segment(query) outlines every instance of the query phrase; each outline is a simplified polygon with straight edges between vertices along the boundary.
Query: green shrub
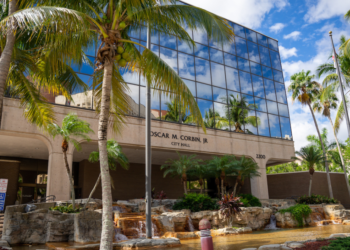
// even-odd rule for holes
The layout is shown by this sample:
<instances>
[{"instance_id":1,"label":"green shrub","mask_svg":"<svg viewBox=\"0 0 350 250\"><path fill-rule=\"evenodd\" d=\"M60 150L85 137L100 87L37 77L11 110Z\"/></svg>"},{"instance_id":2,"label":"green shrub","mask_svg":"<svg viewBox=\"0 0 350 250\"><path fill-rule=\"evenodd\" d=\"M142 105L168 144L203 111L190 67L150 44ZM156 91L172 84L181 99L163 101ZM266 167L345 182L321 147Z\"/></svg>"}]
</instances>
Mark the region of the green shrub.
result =
<instances>
[{"instance_id":1,"label":"green shrub","mask_svg":"<svg viewBox=\"0 0 350 250\"><path fill-rule=\"evenodd\" d=\"M190 209L192 213L193 212L197 212L207 210L218 210L219 208L218 203L217 205L217 200L212 199L208 196L207 195L192 193L188 193L190 194L185 195L182 199L174 204L173 209L174 210Z\"/></svg>"},{"instance_id":2,"label":"green shrub","mask_svg":"<svg viewBox=\"0 0 350 250\"><path fill-rule=\"evenodd\" d=\"M336 240L332 240L330 244L328 246L324 246L320 249L325 250L343 250L350 249L350 239L349 237L347 238L337 238Z\"/></svg>"},{"instance_id":3,"label":"green shrub","mask_svg":"<svg viewBox=\"0 0 350 250\"><path fill-rule=\"evenodd\" d=\"M250 194L241 194L239 195L240 199L240 203L241 201L244 205L244 207L261 207L262 205L259 199L256 197Z\"/></svg>"},{"instance_id":4,"label":"green shrub","mask_svg":"<svg viewBox=\"0 0 350 250\"><path fill-rule=\"evenodd\" d=\"M66 206L68 205L61 205L53 207L50 208L51 211L58 211L62 213L78 213L80 212L80 208L76 205L76 207L77 208L73 209L73 205L71 203L70 205Z\"/></svg>"},{"instance_id":5,"label":"green shrub","mask_svg":"<svg viewBox=\"0 0 350 250\"><path fill-rule=\"evenodd\" d=\"M298 204L298 205L293 206L286 209L282 209L278 211L283 214L287 212L289 212L291 213L293 218L298 222L298 226L301 227L304 225L303 220L303 218L305 218L309 216L312 212L311 208L307 205L302 204Z\"/></svg>"},{"instance_id":6,"label":"green shrub","mask_svg":"<svg viewBox=\"0 0 350 250\"><path fill-rule=\"evenodd\" d=\"M326 196L318 195L312 195L310 196L302 196L300 197L295 201L299 204L320 204L324 203L329 204L334 204L338 203L338 200L333 198L330 198Z\"/></svg>"}]
</instances>

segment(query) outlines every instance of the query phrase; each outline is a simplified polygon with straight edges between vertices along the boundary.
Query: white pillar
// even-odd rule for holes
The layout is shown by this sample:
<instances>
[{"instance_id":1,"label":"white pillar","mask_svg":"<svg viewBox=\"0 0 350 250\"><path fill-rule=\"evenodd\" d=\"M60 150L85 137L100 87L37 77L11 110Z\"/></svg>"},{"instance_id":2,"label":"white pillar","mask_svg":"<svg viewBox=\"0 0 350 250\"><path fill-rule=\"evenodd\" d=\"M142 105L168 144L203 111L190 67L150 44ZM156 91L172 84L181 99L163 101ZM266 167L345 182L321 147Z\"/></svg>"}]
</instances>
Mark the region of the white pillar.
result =
<instances>
[{"instance_id":1,"label":"white pillar","mask_svg":"<svg viewBox=\"0 0 350 250\"><path fill-rule=\"evenodd\" d=\"M264 159L258 159L257 162L259 166L259 171L261 175L260 177L255 177L251 179L251 194L260 199L269 199L268 187L266 169L266 160Z\"/></svg>"}]
</instances>

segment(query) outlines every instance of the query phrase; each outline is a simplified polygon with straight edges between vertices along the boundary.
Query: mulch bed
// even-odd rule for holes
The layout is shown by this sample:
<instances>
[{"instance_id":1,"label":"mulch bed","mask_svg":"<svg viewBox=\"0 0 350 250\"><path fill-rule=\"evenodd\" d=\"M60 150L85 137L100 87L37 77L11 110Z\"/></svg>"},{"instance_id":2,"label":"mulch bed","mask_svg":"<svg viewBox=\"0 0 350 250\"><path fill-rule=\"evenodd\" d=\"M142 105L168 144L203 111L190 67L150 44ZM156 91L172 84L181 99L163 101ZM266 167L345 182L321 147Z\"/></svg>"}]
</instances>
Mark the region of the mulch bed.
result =
<instances>
[{"instance_id":1,"label":"mulch bed","mask_svg":"<svg viewBox=\"0 0 350 250\"><path fill-rule=\"evenodd\" d=\"M332 242L328 240L323 240L325 241L320 241L305 243L305 247L301 248L296 248L299 250L320 250L322 246L327 246Z\"/></svg>"}]
</instances>

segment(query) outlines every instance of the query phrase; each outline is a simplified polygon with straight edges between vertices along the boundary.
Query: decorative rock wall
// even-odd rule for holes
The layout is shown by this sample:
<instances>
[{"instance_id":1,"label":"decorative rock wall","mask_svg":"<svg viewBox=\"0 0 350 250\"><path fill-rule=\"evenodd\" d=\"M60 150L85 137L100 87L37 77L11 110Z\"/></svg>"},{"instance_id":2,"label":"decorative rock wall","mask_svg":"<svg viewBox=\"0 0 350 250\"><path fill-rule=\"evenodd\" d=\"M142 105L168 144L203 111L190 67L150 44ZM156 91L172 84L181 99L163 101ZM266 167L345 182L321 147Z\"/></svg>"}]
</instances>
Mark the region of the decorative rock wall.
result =
<instances>
[{"instance_id":1,"label":"decorative rock wall","mask_svg":"<svg viewBox=\"0 0 350 250\"><path fill-rule=\"evenodd\" d=\"M102 217L101 210L99 211L85 211L74 215L74 241L77 242L83 243L90 242L95 242L100 241L102 229Z\"/></svg>"}]
</instances>

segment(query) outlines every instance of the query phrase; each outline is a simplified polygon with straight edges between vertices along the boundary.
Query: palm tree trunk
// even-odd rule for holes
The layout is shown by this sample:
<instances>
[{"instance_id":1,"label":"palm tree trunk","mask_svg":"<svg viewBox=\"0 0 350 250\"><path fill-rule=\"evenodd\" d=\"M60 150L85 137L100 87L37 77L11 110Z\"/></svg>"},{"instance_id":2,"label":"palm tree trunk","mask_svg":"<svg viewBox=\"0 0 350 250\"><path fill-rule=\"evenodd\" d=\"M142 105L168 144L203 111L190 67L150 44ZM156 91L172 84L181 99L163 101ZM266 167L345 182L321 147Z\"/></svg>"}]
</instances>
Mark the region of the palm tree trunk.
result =
<instances>
[{"instance_id":1,"label":"palm tree trunk","mask_svg":"<svg viewBox=\"0 0 350 250\"><path fill-rule=\"evenodd\" d=\"M101 184L102 186L102 202L103 206L102 221L102 227L100 249L103 250L112 250L113 236L113 224L112 199L111 184L109 170L107 151L107 137L108 123L110 111L110 101L112 78L113 67L113 63L107 62L104 67L104 76L102 86L101 108L99 117L98 136L99 153L100 161Z\"/></svg>"},{"instance_id":2,"label":"palm tree trunk","mask_svg":"<svg viewBox=\"0 0 350 250\"><path fill-rule=\"evenodd\" d=\"M187 182L185 181L183 181L184 193L187 194Z\"/></svg>"},{"instance_id":3,"label":"palm tree trunk","mask_svg":"<svg viewBox=\"0 0 350 250\"><path fill-rule=\"evenodd\" d=\"M10 29L7 31L6 44L4 49L2 52L0 60L0 128L1 126L2 114L3 106L3 102L5 90L5 87L10 67L10 66L13 50L15 43L15 36L14 32ZM17 0L13 0L9 2L9 10L8 15L10 15L17 11Z\"/></svg>"},{"instance_id":4,"label":"palm tree trunk","mask_svg":"<svg viewBox=\"0 0 350 250\"><path fill-rule=\"evenodd\" d=\"M225 180L221 179L221 186L222 196L224 196L224 181Z\"/></svg>"},{"instance_id":5,"label":"palm tree trunk","mask_svg":"<svg viewBox=\"0 0 350 250\"><path fill-rule=\"evenodd\" d=\"M349 195L350 197L350 187L347 174L346 168L342 153L340 147L335 130L331 117L329 115L328 119L329 119L332 126L332 127L334 134L337 145L338 150L340 157L343 168L345 179Z\"/></svg>"},{"instance_id":6,"label":"palm tree trunk","mask_svg":"<svg viewBox=\"0 0 350 250\"><path fill-rule=\"evenodd\" d=\"M90 193L90 194L87 200L85 205L84 206L84 210L85 210L88 204L91 199L92 196L96 190L97 187L101 179L101 174L99 174L99 176L96 182L94 187Z\"/></svg>"},{"instance_id":7,"label":"palm tree trunk","mask_svg":"<svg viewBox=\"0 0 350 250\"><path fill-rule=\"evenodd\" d=\"M73 209L75 209L75 197L74 184L71 172L69 166L69 164L67 158L66 150L63 150L64 156L64 158L66 170L70 184L72 200Z\"/></svg>"},{"instance_id":8,"label":"palm tree trunk","mask_svg":"<svg viewBox=\"0 0 350 250\"><path fill-rule=\"evenodd\" d=\"M309 108L313 117L315 125L318 135L321 145L323 152L323 153L325 160L325 166L326 170L327 178L329 193L330 198L333 198L333 193L332 188L329 171L328 165L326 152L324 146L321 136L315 116L311 106L309 102L308 104Z\"/></svg>"},{"instance_id":9,"label":"palm tree trunk","mask_svg":"<svg viewBox=\"0 0 350 250\"><path fill-rule=\"evenodd\" d=\"M233 196L236 197L236 192L238 184L238 183L237 179L236 181L233 192Z\"/></svg>"},{"instance_id":10,"label":"palm tree trunk","mask_svg":"<svg viewBox=\"0 0 350 250\"><path fill-rule=\"evenodd\" d=\"M308 194L310 198L311 195L312 183L313 175L310 174L310 178L309 189L309 193Z\"/></svg>"}]
</instances>

